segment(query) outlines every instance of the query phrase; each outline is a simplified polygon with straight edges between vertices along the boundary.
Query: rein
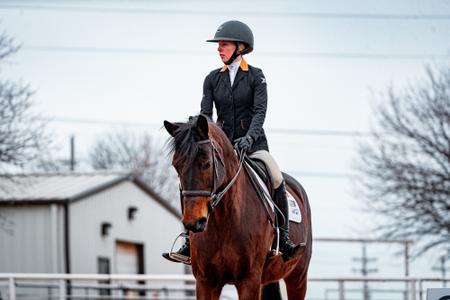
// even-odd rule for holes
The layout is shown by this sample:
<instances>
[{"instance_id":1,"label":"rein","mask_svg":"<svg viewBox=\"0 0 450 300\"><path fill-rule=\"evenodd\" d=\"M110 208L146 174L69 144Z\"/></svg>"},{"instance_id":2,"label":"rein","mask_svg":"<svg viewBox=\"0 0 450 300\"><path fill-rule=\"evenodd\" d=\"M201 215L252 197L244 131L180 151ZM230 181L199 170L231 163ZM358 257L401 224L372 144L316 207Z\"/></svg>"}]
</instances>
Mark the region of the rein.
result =
<instances>
[{"instance_id":1,"label":"rein","mask_svg":"<svg viewBox=\"0 0 450 300\"><path fill-rule=\"evenodd\" d=\"M217 181L219 180L218 167L218 159L225 168L225 164L216 147L213 142L209 139L197 142L198 145L210 143L212 148L213 164L213 186L211 191L205 190L184 190L180 181L180 189L182 196L190 197L203 196L207 197L211 197L210 207L213 209L217 206L225 194L232 186L235 182L242 168L245 156L244 152L239 153L239 165L238 169L236 173L227 185L222 191L218 192L217 189Z\"/></svg>"}]
</instances>

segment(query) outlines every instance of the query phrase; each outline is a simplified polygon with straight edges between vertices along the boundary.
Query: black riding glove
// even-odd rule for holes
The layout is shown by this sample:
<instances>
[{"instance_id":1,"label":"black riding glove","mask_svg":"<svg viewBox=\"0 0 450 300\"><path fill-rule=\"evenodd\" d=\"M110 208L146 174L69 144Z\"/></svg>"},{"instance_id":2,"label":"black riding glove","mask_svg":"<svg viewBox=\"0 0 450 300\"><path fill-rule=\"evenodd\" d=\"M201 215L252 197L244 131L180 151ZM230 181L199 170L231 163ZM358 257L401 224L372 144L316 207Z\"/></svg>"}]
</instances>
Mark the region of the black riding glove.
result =
<instances>
[{"instance_id":1,"label":"black riding glove","mask_svg":"<svg viewBox=\"0 0 450 300\"><path fill-rule=\"evenodd\" d=\"M252 147L253 143L254 142L252 137L248 135L244 136L235 140L235 144L234 146L238 152L242 152L240 151L246 152Z\"/></svg>"}]
</instances>

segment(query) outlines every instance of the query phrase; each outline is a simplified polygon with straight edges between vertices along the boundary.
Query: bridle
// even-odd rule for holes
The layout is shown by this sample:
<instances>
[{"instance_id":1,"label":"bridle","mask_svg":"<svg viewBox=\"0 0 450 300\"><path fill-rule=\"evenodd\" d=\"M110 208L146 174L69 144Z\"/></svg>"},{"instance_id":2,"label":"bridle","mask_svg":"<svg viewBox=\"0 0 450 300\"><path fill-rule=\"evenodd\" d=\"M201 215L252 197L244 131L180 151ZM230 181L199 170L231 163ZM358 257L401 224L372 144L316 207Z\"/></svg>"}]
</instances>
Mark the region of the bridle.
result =
<instances>
[{"instance_id":1,"label":"bridle","mask_svg":"<svg viewBox=\"0 0 450 300\"><path fill-rule=\"evenodd\" d=\"M237 172L223 190L218 192L217 189L217 183L219 179L218 167L219 161L225 169L225 163L213 142L209 139L198 141L197 145L210 144L212 148L213 164L213 185L211 191L207 190L184 190L180 180L180 191L182 196L189 197L199 197L197 196L210 197L211 199L209 205L212 211L216 207L221 200L225 194L232 186L235 182L242 168L243 163L245 155L245 153L240 153L239 166Z\"/></svg>"}]
</instances>

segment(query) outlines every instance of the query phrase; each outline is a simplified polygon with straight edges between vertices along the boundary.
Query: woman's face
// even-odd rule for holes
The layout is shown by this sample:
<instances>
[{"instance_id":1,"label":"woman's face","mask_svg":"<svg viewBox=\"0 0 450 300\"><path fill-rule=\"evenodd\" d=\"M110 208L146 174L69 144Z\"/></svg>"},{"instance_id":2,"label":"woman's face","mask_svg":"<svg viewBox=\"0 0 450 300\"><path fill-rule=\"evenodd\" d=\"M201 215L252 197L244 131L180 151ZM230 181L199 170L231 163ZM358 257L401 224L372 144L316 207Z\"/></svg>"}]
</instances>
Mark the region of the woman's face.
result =
<instances>
[{"instance_id":1,"label":"woman's face","mask_svg":"<svg viewBox=\"0 0 450 300\"><path fill-rule=\"evenodd\" d=\"M221 59L224 63L228 61L234 52L236 47L235 43L234 42L224 41L219 41L218 46L218 51Z\"/></svg>"}]
</instances>

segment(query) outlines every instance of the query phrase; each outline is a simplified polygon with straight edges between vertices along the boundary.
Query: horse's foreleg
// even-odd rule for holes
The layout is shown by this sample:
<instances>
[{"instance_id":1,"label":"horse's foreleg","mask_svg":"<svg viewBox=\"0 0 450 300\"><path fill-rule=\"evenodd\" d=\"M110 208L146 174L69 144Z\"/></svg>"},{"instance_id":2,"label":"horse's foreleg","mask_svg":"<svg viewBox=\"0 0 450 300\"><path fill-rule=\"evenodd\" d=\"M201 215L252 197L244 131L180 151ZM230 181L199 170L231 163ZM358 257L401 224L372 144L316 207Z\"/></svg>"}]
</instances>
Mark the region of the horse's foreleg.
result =
<instances>
[{"instance_id":1,"label":"horse's foreleg","mask_svg":"<svg viewBox=\"0 0 450 300\"><path fill-rule=\"evenodd\" d=\"M221 286L213 286L204 281L200 280L196 280L196 299L201 300L218 300L220 297L221 292L223 287Z\"/></svg>"},{"instance_id":2,"label":"horse's foreleg","mask_svg":"<svg viewBox=\"0 0 450 300\"><path fill-rule=\"evenodd\" d=\"M287 290L288 298L290 300L294 299L297 300L301 300L305 299L307 287L307 271L303 271L303 273L299 276L294 273L291 273L285 280Z\"/></svg>"},{"instance_id":3,"label":"horse's foreleg","mask_svg":"<svg viewBox=\"0 0 450 300\"><path fill-rule=\"evenodd\" d=\"M261 298L261 282L260 277L258 281L258 279L245 279L241 282L237 284L236 285L239 297L239 300L260 300Z\"/></svg>"}]
</instances>

